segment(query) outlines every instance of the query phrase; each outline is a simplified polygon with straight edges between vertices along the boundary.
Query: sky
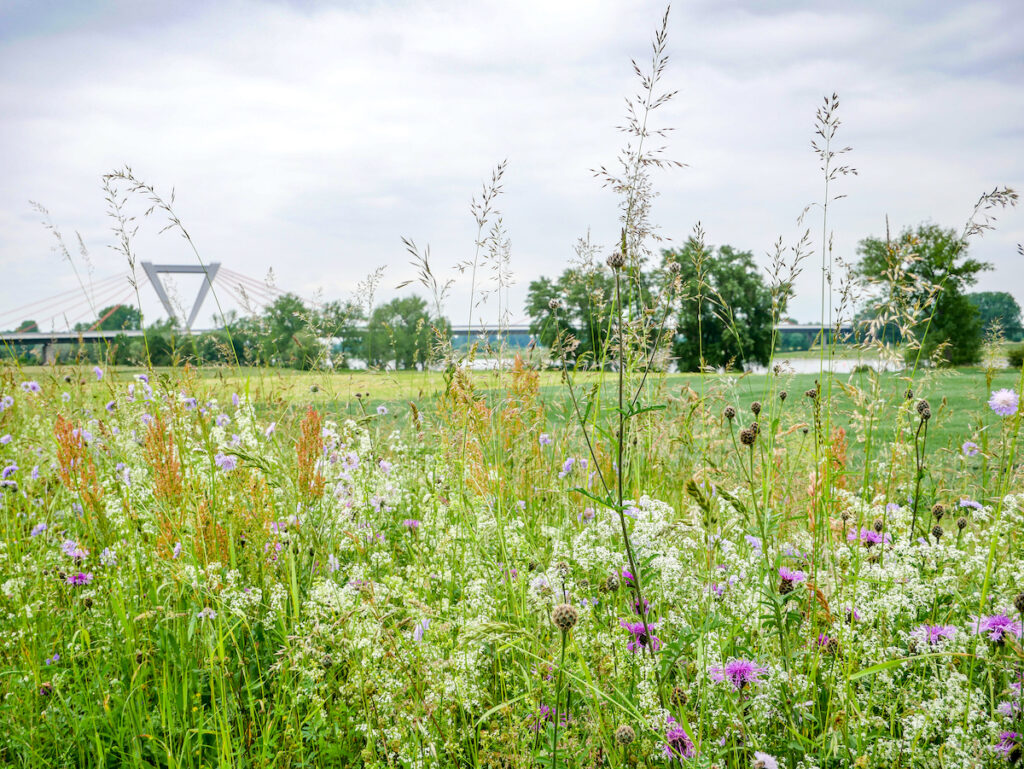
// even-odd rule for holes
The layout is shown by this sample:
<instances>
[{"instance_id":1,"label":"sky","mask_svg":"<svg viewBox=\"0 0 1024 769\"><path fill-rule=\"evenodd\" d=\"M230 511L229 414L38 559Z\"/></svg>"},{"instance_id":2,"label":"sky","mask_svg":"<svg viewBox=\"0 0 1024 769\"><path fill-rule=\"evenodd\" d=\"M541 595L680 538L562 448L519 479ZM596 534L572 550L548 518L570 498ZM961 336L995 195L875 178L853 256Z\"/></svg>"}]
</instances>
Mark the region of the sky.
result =
<instances>
[{"instance_id":1,"label":"sky","mask_svg":"<svg viewBox=\"0 0 1024 769\"><path fill-rule=\"evenodd\" d=\"M56 0L0 0L0 329L32 316L46 331L91 318L90 301L107 304L132 298L128 261L117 244L101 177L126 166L173 204L201 259L316 301L352 298L370 273L382 267L377 302L414 290L397 286L416 277L401 238L429 247L433 270L456 280L444 309L456 322L496 320L496 298L471 307L469 274L454 269L473 257L477 229L469 207L499 161L508 160L498 207L509 237L514 283L506 294L511 321L522 321L529 281L559 274L573 258L576 240L588 235L602 252L613 250L619 229L619 199L596 179L591 169L614 164L628 137L620 132L627 98L639 88L630 60L646 66L665 5L644 0L448 0L395 2ZM838 180L828 222L837 258L854 260L859 239L927 221L960 230L980 195L998 186L1024 187L1024 8L1017 2L798 2L794 0L694 0L671 7L663 85L678 94L652 115L652 126L672 128L664 154L687 167L652 173L656 198L650 215L669 245L681 244L699 221L709 242L751 251L765 267L777 238L792 247L808 227L819 254L823 234L819 208L798 225L800 212L823 199L822 173L811 149L816 111L826 94L840 94L838 143L853 147L844 158L859 174ZM996 230L971 243L971 253L995 265L980 277L976 290L1010 290L1024 306L1024 260L1015 250L1024 239L1024 206L1000 213ZM146 200L128 193L126 211L136 216L133 248L139 260L195 265L197 256L158 212L144 218ZM820 255L806 261L789 314L806 323L821 318ZM62 256L32 201L46 208L73 258ZM148 321L165 314L151 287L138 294ZM172 290L190 308L196 278L179 277ZM63 292L68 298L43 307L25 305ZM216 294L225 309L237 306L227 287ZM197 325L209 320L216 306L208 301Z\"/></svg>"}]
</instances>

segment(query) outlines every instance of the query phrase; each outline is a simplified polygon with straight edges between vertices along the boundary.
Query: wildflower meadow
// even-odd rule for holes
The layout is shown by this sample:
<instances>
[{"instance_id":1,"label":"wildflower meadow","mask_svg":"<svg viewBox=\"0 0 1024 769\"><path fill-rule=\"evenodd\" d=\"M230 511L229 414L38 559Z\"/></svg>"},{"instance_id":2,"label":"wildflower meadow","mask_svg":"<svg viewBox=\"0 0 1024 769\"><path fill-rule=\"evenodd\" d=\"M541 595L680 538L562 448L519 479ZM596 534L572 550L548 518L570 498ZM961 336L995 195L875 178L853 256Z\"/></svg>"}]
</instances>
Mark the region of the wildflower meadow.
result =
<instances>
[{"instance_id":1,"label":"wildflower meadow","mask_svg":"<svg viewBox=\"0 0 1024 769\"><path fill-rule=\"evenodd\" d=\"M1000 338L989 338L982 367L953 369L922 353L941 282L910 303L906 275L893 267L871 338L856 343L885 365L837 371L841 316L853 314L854 292L831 253L829 219L849 168L839 138L838 97L827 96L816 118L813 162L821 164L826 197L808 214L822 234L778 250L769 273L773 321L783 319L795 274L820 260L823 318L809 373L778 352L761 372L713 366L676 374L668 357L674 308L687 303L712 308L707 320L739 338L742 324L704 278L705 235L694 228L685 267L670 258L640 284L641 265L659 246L651 215L653 172L671 169L652 139L668 53L664 23L626 122L622 167L600 177L621 198L621 240L609 249L580 251L610 285L599 344L584 362L557 297L544 308L555 327L544 349L506 350L500 333L460 351L438 327L421 370L346 372L322 366L300 373L238 360L217 365L122 366L112 353L43 365L4 364L0 379L0 765L18 767L482 767L700 767L769 769L974 768L1024 765L1024 441L1024 369L1005 367ZM503 166L474 202L473 296L503 296L508 255L498 207ZM123 171L105 178L114 202L140 195L193 245L167 199ZM960 246L992 226L992 214L1017 202L1012 189L983 194L963 229ZM425 289L441 306L445 284L410 243ZM133 225L114 208L119 248L134 270ZM902 244L889 244L894 266L907 263Z\"/></svg>"}]
</instances>

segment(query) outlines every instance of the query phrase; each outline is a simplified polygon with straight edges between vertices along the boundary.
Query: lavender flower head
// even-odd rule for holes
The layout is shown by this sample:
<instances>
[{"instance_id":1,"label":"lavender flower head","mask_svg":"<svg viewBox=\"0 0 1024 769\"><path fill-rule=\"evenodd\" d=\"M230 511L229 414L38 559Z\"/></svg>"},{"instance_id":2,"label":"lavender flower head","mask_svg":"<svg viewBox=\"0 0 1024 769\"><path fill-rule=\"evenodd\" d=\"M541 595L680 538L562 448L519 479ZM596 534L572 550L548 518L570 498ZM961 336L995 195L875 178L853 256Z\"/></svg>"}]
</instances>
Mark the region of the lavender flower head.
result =
<instances>
[{"instance_id":1,"label":"lavender flower head","mask_svg":"<svg viewBox=\"0 0 1024 769\"><path fill-rule=\"evenodd\" d=\"M750 660L736 659L729 662L723 667L712 667L710 672L712 679L718 682L728 682L738 691L751 684L756 683L767 669Z\"/></svg>"},{"instance_id":2,"label":"lavender flower head","mask_svg":"<svg viewBox=\"0 0 1024 769\"><path fill-rule=\"evenodd\" d=\"M552 445L552 439L548 433L542 433L539 438L539 445L543 446Z\"/></svg>"},{"instance_id":3,"label":"lavender flower head","mask_svg":"<svg viewBox=\"0 0 1024 769\"><path fill-rule=\"evenodd\" d=\"M867 547L877 544L888 544L892 541L890 534L878 532L871 528L861 527L859 531L852 531L848 533L847 538L850 542L860 541Z\"/></svg>"},{"instance_id":4,"label":"lavender flower head","mask_svg":"<svg viewBox=\"0 0 1024 769\"><path fill-rule=\"evenodd\" d=\"M770 755L760 751L754 751L752 765L753 769L778 769L778 763L776 758Z\"/></svg>"},{"instance_id":5,"label":"lavender flower head","mask_svg":"<svg viewBox=\"0 0 1024 769\"><path fill-rule=\"evenodd\" d=\"M576 461L575 458L570 457L564 462L562 470L559 472L558 477L560 478L564 478L571 473L574 465Z\"/></svg>"},{"instance_id":6,"label":"lavender flower head","mask_svg":"<svg viewBox=\"0 0 1024 769\"><path fill-rule=\"evenodd\" d=\"M30 381L22 382L21 385L22 389L26 392L37 393L41 392L41 388L37 381L32 380Z\"/></svg>"},{"instance_id":7,"label":"lavender flower head","mask_svg":"<svg viewBox=\"0 0 1024 769\"><path fill-rule=\"evenodd\" d=\"M971 457L975 456L979 453L980 449L978 445L971 441L965 441L962 445L961 450L964 456Z\"/></svg>"},{"instance_id":8,"label":"lavender flower head","mask_svg":"<svg viewBox=\"0 0 1024 769\"><path fill-rule=\"evenodd\" d=\"M1007 634L1020 639L1022 634L1022 628L1021 623L1004 614L973 618L973 630L977 635L987 634L991 641L998 644L1003 643Z\"/></svg>"},{"instance_id":9,"label":"lavender flower head","mask_svg":"<svg viewBox=\"0 0 1024 769\"><path fill-rule=\"evenodd\" d=\"M102 379L104 375L103 369L96 365L93 369L93 373L95 374L97 381Z\"/></svg>"},{"instance_id":10,"label":"lavender flower head","mask_svg":"<svg viewBox=\"0 0 1024 769\"><path fill-rule=\"evenodd\" d=\"M1017 412L1019 404L1019 397L1017 393L1007 388L1005 388L992 392L988 405L994 413L1000 416L1007 417L1013 416Z\"/></svg>"},{"instance_id":11,"label":"lavender flower head","mask_svg":"<svg viewBox=\"0 0 1024 769\"><path fill-rule=\"evenodd\" d=\"M81 547L76 541L68 539L62 543L62 551L66 556L75 560L83 560L89 555L89 551Z\"/></svg>"},{"instance_id":12,"label":"lavender flower head","mask_svg":"<svg viewBox=\"0 0 1024 769\"><path fill-rule=\"evenodd\" d=\"M382 404L378 406L376 410L378 415L382 416L388 414L388 410L386 406Z\"/></svg>"},{"instance_id":13,"label":"lavender flower head","mask_svg":"<svg viewBox=\"0 0 1024 769\"><path fill-rule=\"evenodd\" d=\"M215 463L221 470L226 472L234 470L237 465L237 460L234 456L218 453L215 457Z\"/></svg>"},{"instance_id":14,"label":"lavender flower head","mask_svg":"<svg viewBox=\"0 0 1024 769\"><path fill-rule=\"evenodd\" d=\"M429 618L424 618L416 624L413 634L413 640L417 643L421 643L427 629L429 629L430 622Z\"/></svg>"}]
</instances>

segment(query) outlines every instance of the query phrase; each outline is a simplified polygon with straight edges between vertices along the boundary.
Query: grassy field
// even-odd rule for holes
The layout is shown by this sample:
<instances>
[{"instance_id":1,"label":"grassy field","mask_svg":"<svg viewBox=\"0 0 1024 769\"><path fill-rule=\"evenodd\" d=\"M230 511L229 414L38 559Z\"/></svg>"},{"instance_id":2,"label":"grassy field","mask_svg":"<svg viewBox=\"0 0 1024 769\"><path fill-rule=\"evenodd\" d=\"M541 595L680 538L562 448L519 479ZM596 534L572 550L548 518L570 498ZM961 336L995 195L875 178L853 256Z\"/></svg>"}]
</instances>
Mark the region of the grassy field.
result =
<instances>
[{"instance_id":1,"label":"grassy field","mask_svg":"<svg viewBox=\"0 0 1024 769\"><path fill-rule=\"evenodd\" d=\"M1024 653L1020 645L1024 584L1024 480L1020 459L1020 372L968 370L820 378L809 375L686 375L540 372L525 367L499 372L294 372L271 370L93 370L87 367L0 371L0 465L2 469L0 632L0 764L16 766L247 767L422 766L465 767L603 766L966 767L1007 765L1017 746Z\"/></svg>"}]
</instances>

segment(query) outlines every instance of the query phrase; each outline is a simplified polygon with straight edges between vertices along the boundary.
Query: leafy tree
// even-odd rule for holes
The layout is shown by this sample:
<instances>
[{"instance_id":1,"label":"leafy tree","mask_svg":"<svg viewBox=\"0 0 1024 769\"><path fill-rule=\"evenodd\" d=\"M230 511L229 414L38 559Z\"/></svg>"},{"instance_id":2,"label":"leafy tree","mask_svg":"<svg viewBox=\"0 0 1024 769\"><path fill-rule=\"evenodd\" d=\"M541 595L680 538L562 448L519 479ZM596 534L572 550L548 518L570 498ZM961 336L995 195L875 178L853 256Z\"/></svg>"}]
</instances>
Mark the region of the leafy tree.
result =
<instances>
[{"instance_id":1,"label":"leafy tree","mask_svg":"<svg viewBox=\"0 0 1024 769\"><path fill-rule=\"evenodd\" d=\"M1014 340L1020 340L1024 335L1024 325L1022 325L1021 307L1010 292L975 292L966 295L970 302L977 308L984 333L989 332L997 321L1007 339Z\"/></svg>"},{"instance_id":2,"label":"leafy tree","mask_svg":"<svg viewBox=\"0 0 1024 769\"><path fill-rule=\"evenodd\" d=\"M101 330L124 330L141 328L142 318L140 311L136 308L126 304L104 307L99 313L100 321L96 327Z\"/></svg>"},{"instance_id":3,"label":"leafy tree","mask_svg":"<svg viewBox=\"0 0 1024 769\"><path fill-rule=\"evenodd\" d=\"M314 330L310 328L311 312L299 297L289 293L279 297L266 308L263 318L265 326L265 335L261 341L263 360L277 365L307 369L313 367L321 356L323 349Z\"/></svg>"},{"instance_id":4,"label":"leafy tree","mask_svg":"<svg viewBox=\"0 0 1024 769\"><path fill-rule=\"evenodd\" d=\"M380 366L394 361L397 368L414 368L418 364L426 364L429 359L435 328L441 330L450 337L450 325L446 319L429 317L426 301L416 295L398 298L374 309L369 320L361 353L370 365Z\"/></svg>"},{"instance_id":5,"label":"leafy tree","mask_svg":"<svg viewBox=\"0 0 1024 769\"><path fill-rule=\"evenodd\" d=\"M21 322L14 332L16 333L36 332L40 330L37 322L33 320L26 320Z\"/></svg>"},{"instance_id":6,"label":"leafy tree","mask_svg":"<svg viewBox=\"0 0 1024 769\"><path fill-rule=\"evenodd\" d=\"M907 321L916 338L921 342L921 354L930 358L942 346L942 357L952 365L968 365L980 359L982 327L977 308L966 298L965 289L976 282L978 273L992 266L968 255L965 242L951 229L945 229L933 224L923 224L914 229L906 228L893 244L875 237L860 241L858 252L861 257L857 270L862 277L883 288L882 304L898 302L912 310L913 318Z\"/></svg>"},{"instance_id":7,"label":"leafy tree","mask_svg":"<svg viewBox=\"0 0 1024 769\"><path fill-rule=\"evenodd\" d=\"M612 328L609 314L614 294L614 279L609 271L599 268L584 270L570 267L555 281L545 277L530 283L526 303L527 312L531 319L530 331L543 346L554 346L559 334L570 333L578 343L575 348L567 351L567 356L578 361L599 359ZM557 309L552 306L552 302L558 302Z\"/></svg>"},{"instance_id":8,"label":"leafy tree","mask_svg":"<svg viewBox=\"0 0 1024 769\"><path fill-rule=\"evenodd\" d=\"M343 302L335 300L327 303L320 310L318 322L322 335L332 340L332 352L338 365L346 367L349 358L357 356L362 348L365 330L362 324L366 319L365 313L360 305L352 301Z\"/></svg>"},{"instance_id":9,"label":"leafy tree","mask_svg":"<svg viewBox=\"0 0 1024 769\"><path fill-rule=\"evenodd\" d=\"M663 263L678 262L682 284L682 300L677 317L676 337L672 348L681 370L698 370L702 366L722 367L730 364L741 367L749 363L768 364L772 350L772 299L770 290L760 273L751 252L739 251L728 245L704 250L703 255L692 237L683 249L663 251Z\"/></svg>"}]
</instances>

